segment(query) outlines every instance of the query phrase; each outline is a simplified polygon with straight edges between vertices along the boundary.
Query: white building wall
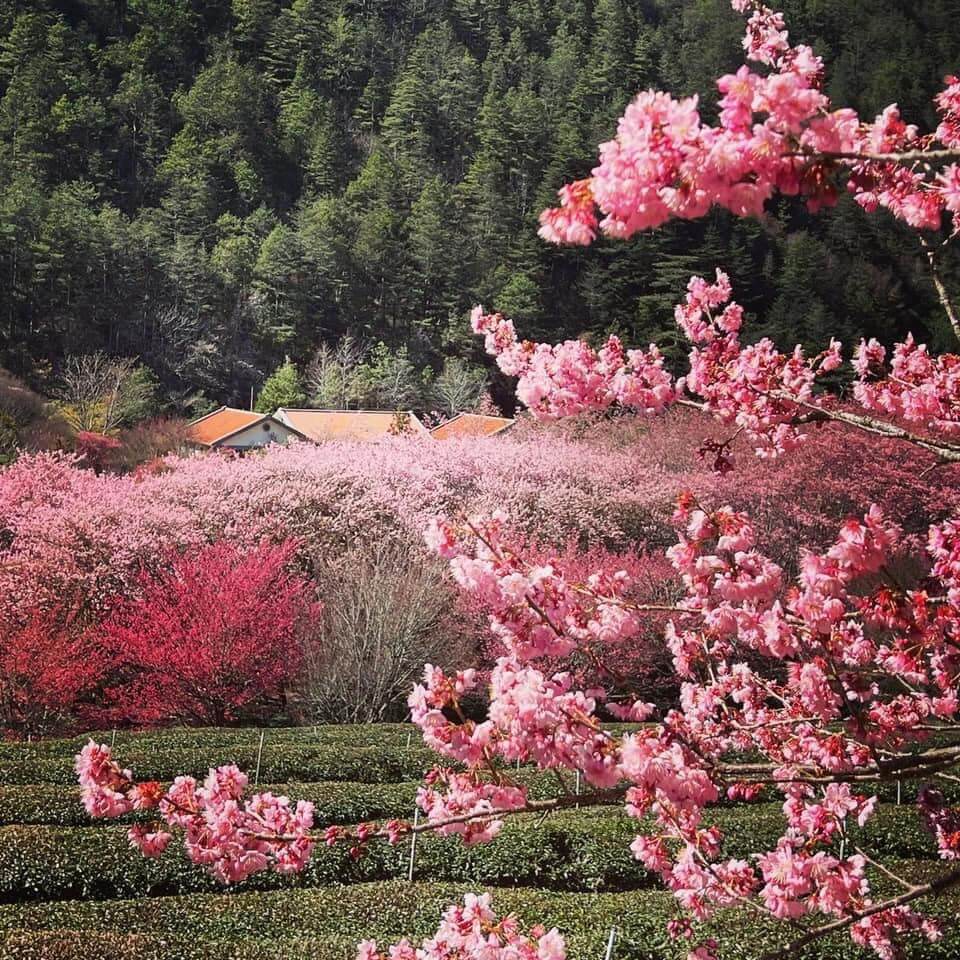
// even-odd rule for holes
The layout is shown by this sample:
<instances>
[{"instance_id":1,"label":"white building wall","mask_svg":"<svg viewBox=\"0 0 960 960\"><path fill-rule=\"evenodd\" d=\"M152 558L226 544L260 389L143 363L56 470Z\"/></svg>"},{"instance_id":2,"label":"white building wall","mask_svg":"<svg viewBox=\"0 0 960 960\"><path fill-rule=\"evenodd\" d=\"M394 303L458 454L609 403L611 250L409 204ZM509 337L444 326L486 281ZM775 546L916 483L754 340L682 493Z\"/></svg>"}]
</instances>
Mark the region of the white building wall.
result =
<instances>
[{"instance_id":1,"label":"white building wall","mask_svg":"<svg viewBox=\"0 0 960 960\"><path fill-rule=\"evenodd\" d=\"M216 446L238 449L249 449L266 446L271 443L285 443L297 435L286 426L273 418L254 424L231 436L219 442Z\"/></svg>"}]
</instances>

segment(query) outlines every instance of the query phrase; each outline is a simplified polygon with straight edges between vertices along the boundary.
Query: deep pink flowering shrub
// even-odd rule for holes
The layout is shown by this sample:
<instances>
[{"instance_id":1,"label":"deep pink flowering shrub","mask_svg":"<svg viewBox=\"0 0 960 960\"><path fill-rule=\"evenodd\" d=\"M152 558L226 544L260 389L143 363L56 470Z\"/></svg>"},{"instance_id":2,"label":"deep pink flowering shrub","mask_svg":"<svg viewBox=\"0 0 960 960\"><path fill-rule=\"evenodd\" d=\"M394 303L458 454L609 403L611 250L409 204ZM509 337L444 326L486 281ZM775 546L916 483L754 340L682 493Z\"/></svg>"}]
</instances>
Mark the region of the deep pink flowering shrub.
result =
<instances>
[{"instance_id":1,"label":"deep pink flowering shrub","mask_svg":"<svg viewBox=\"0 0 960 960\"><path fill-rule=\"evenodd\" d=\"M118 456L122 446L121 442L118 438L100 433L88 431L81 431L76 434L74 445L75 452L85 465L99 473L111 466Z\"/></svg>"},{"instance_id":2,"label":"deep pink flowering shrub","mask_svg":"<svg viewBox=\"0 0 960 960\"><path fill-rule=\"evenodd\" d=\"M50 609L31 608L16 616L0 616L0 725L4 734L20 738L46 735L70 728L78 717L91 724L99 721L103 713L99 695L111 666L111 657L86 625L78 604L65 599Z\"/></svg>"},{"instance_id":3,"label":"deep pink flowering shrub","mask_svg":"<svg viewBox=\"0 0 960 960\"><path fill-rule=\"evenodd\" d=\"M138 597L117 603L97 633L99 643L111 656L117 681L106 691L115 719L139 725L174 722L219 725L236 721L267 705L274 709L286 686L298 673L304 632L321 611L309 583L289 568L296 548L293 543L244 549L223 541L174 558L169 569L153 576L143 575Z\"/></svg>"}]
</instances>

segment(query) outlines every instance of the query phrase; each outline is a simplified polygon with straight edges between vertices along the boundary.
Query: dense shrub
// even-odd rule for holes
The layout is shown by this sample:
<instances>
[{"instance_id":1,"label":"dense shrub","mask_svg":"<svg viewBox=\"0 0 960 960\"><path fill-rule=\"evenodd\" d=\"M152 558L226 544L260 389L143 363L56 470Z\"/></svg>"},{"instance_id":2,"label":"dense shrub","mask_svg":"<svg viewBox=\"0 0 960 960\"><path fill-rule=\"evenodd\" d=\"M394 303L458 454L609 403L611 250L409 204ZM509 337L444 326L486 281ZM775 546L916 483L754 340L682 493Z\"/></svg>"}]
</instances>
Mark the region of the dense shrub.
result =
<instances>
[{"instance_id":1,"label":"dense shrub","mask_svg":"<svg viewBox=\"0 0 960 960\"><path fill-rule=\"evenodd\" d=\"M408 749L378 744L375 740L365 746L309 745L305 743L277 744L268 741L261 758L260 782L314 782L336 780L370 783L390 783L419 779L436 764L436 755L417 741ZM223 763L232 762L245 769L254 770L257 764L259 735L255 730L245 730L246 744L237 743L228 750L214 754L205 746L166 749L152 744L142 750L127 750L124 761L147 780L169 780L184 772L203 778L212 762ZM71 759L56 755L52 756L30 750L0 754L0 783L7 785L47 783L68 785L76 782Z\"/></svg>"},{"instance_id":2,"label":"dense shrub","mask_svg":"<svg viewBox=\"0 0 960 960\"><path fill-rule=\"evenodd\" d=\"M91 431L79 431L75 438L75 451L83 465L100 473L112 466L118 457L122 446L120 440L113 436Z\"/></svg>"},{"instance_id":3,"label":"dense shrub","mask_svg":"<svg viewBox=\"0 0 960 960\"><path fill-rule=\"evenodd\" d=\"M542 820L530 816L490 844L466 847L454 837L422 836L417 844L416 877L436 881L472 881L477 884L534 886L560 890L620 890L660 885L658 879L633 857L623 856L636 832L636 823L616 811L571 811ZM130 859L125 827L105 826L96 829L46 826L19 826L0 829L0 899L106 899L218 889L216 879L192 868L185 858ZM318 846L299 880L272 873L259 873L242 882L239 889L272 889L296 883L312 886L334 883L351 883L404 877L408 868L409 845L375 844L358 860L342 847ZM919 824L912 809L895 807L883 810L867 827L853 830L850 841L869 854L896 860L936 859L936 845ZM777 804L719 810L715 821L725 833L724 853L733 857L746 857L758 842L775 842L784 829L784 818Z\"/></svg>"},{"instance_id":4,"label":"dense shrub","mask_svg":"<svg viewBox=\"0 0 960 960\"><path fill-rule=\"evenodd\" d=\"M95 960L130 955L145 960L341 960L354 954L357 940L369 936L391 941L401 934L424 936L435 930L440 911L473 888L463 885L395 881L311 889L159 898L147 901L78 902L0 907L0 956L5 960ZM494 905L502 915L514 912L523 923L543 922L563 931L571 957L603 957L611 926L617 929L615 952L616 960L674 960L678 952L662 928L676 910L669 892L645 889L610 895L500 888L493 892ZM735 935L742 960L752 960L783 942L773 926L751 916L736 918L722 912L711 928ZM804 953L805 960L859 960L864 955L836 936L813 946ZM918 946L910 960L952 960L960 947L960 931L950 928L940 944ZM943 898L936 912L947 915L956 909L956 898Z\"/></svg>"},{"instance_id":5,"label":"dense shrub","mask_svg":"<svg viewBox=\"0 0 960 960\"><path fill-rule=\"evenodd\" d=\"M152 750L181 750L197 754L205 751L209 762L221 763L239 749L245 749L260 734L247 728L227 727L198 727L174 726L161 729L121 730L107 728L73 736L33 741L29 746L0 742L0 760L30 756L63 760L69 764L91 736L100 741L109 738L118 749L144 754ZM379 724L329 725L319 724L308 727L270 726L264 730L268 744L289 747L330 748L343 750L345 755L356 749L374 745L386 751L403 752L413 744L419 747L420 740L412 724Z\"/></svg>"},{"instance_id":6,"label":"dense shrub","mask_svg":"<svg viewBox=\"0 0 960 960\"><path fill-rule=\"evenodd\" d=\"M23 425L40 418L44 414L45 403L42 397L29 388L24 382L6 370L0 368L0 413L5 414L17 425Z\"/></svg>"},{"instance_id":7,"label":"dense shrub","mask_svg":"<svg viewBox=\"0 0 960 960\"><path fill-rule=\"evenodd\" d=\"M7 734L21 737L45 735L59 730L79 716L94 720L97 715L96 696L109 668L109 655L85 627L77 603L65 601L48 609L36 608L19 615L9 613L0 617L0 725Z\"/></svg>"},{"instance_id":8,"label":"dense shrub","mask_svg":"<svg viewBox=\"0 0 960 960\"><path fill-rule=\"evenodd\" d=\"M939 519L960 501L960 491L948 471L934 471L921 479L925 456L880 440L868 442L835 426L814 429L807 445L786 461L756 462L732 476L718 477L695 454L703 438L718 431L707 419L691 413L676 413L660 421L555 426L523 425L500 437L436 443L426 439L394 438L381 443L297 444L250 457L229 459L214 455L167 459L164 470L135 476L93 475L62 454L27 455L0 474L0 605L56 598L71 584L94 604L132 589L142 567L157 566L170 550L226 538L251 546L263 540L297 539L304 555L319 560L339 557L359 543L376 539L419 543L424 524L435 515L487 514L498 508L508 512L514 525L545 544L562 547L573 539L579 548L604 547L615 552L673 542L668 520L676 493L689 486L711 503L752 504L762 546L777 562L796 563L796 543L821 544L835 519L845 517L857 505L874 499L911 532L919 531L924 517Z\"/></svg>"},{"instance_id":9,"label":"dense shrub","mask_svg":"<svg viewBox=\"0 0 960 960\"><path fill-rule=\"evenodd\" d=\"M312 586L288 570L295 545L264 545L245 551L225 541L174 559L169 570L143 580L139 597L119 602L100 630L102 644L114 657L121 680L108 691L117 718L139 724L177 721L212 724L234 721L268 705L272 708L300 666L302 636L310 620L319 615L320 605L312 599Z\"/></svg>"},{"instance_id":10,"label":"dense shrub","mask_svg":"<svg viewBox=\"0 0 960 960\"><path fill-rule=\"evenodd\" d=\"M185 420L169 417L156 417L119 430L118 436L121 446L117 460L119 468L130 472L156 463L161 458L187 448L188 424Z\"/></svg>"}]
</instances>

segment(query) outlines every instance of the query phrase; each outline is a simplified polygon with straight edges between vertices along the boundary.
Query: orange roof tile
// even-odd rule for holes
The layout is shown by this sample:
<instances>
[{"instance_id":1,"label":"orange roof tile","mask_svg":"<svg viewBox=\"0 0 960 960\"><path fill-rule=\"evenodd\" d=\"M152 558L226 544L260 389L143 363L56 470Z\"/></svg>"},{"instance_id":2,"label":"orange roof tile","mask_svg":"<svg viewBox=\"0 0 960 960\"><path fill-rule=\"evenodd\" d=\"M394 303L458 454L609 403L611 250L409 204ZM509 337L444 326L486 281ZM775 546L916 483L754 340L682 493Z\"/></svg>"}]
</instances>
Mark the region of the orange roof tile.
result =
<instances>
[{"instance_id":1,"label":"orange roof tile","mask_svg":"<svg viewBox=\"0 0 960 960\"><path fill-rule=\"evenodd\" d=\"M277 418L315 441L342 439L353 440L377 440L397 433L397 411L337 410L293 409L281 408L276 413ZM403 411L406 422L406 433L427 436L429 432L413 412Z\"/></svg>"},{"instance_id":2,"label":"orange roof tile","mask_svg":"<svg viewBox=\"0 0 960 960\"><path fill-rule=\"evenodd\" d=\"M208 446L215 444L219 440L263 419L264 415L259 413L232 408L224 407L194 421L189 425L188 432L189 439L196 443Z\"/></svg>"},{"instance_id":3,"label":"orange roof tile","mask_svg":"<svg viewBox=\"0 0 960 960\"><path fill-rule=\"evenodd\" d=\"M432 436L439 440L456 438L492 436L505 430L515 423L513 419L478 414L462 413L431 430Z\"/></svg>"}]
</instances>

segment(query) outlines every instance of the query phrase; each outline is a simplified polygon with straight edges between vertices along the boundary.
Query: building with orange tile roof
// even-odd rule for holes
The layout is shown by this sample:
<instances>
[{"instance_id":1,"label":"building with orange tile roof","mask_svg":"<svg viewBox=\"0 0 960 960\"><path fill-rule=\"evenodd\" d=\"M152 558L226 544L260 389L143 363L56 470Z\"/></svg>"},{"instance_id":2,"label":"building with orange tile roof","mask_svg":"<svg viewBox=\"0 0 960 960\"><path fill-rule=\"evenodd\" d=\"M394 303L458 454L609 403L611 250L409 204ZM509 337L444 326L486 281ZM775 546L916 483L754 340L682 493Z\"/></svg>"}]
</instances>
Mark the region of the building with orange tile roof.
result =
<instances>
[{"instance_id":1,"label":"building with orange tile roof","mask_svg":"<svg viewBox=\"0 0 960 960\"><path fill-rule=\"evenodd\" d=\"M486 415L467 413L461 413L434 428L430 432L435 439L441 440L471 437L479 437L492 436L503 432L511 427L515 423L514 419Z\"/></svg>"},{"instance_id":2,"label":"building with orange tile roof","mask_svg":"<svg viewBox=\"0 0 960 960\"><path fill-rule=\"evenodd\" d=\"M412 411L329 410L281 408L276 411L275 418L314 441L347 440L376 441L386 437L402 434L429 437L429 431Z\"/></svg>"},{"instance_id":3,"label":"building with orange tile roof","mask_svg":"<svg viewBox=\"0 0 960 960\"><path fill-rule=\"evenodd\" d=\"M300 431L272 416L224 406L190 423L188 430L188 438L191 443L209 449L229 449L242 450L265 446L271 443L284 443L291 439L305 439Z\"/></svg>"}]
</instances>

